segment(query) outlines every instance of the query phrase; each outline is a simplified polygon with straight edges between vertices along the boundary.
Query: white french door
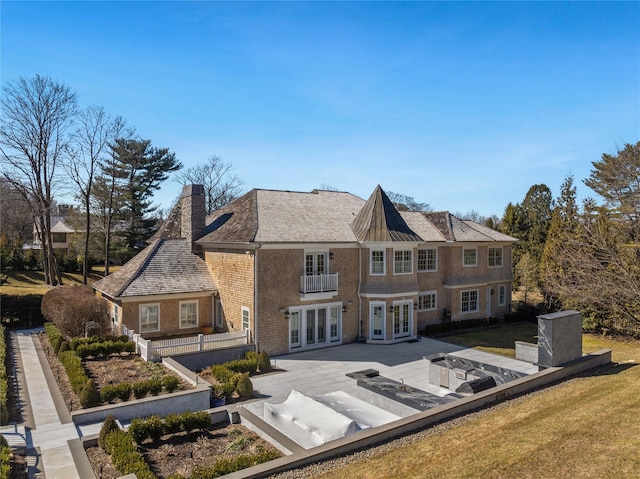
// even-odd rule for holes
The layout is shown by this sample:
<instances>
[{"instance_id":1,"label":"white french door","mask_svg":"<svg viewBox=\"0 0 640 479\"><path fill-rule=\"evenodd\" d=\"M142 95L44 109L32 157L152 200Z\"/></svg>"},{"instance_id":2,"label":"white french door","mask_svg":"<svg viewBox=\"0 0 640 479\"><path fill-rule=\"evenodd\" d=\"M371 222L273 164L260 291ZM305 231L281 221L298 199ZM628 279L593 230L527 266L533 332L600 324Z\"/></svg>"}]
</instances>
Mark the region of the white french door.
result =
<instances>
[{"instance_id":1,"label":"white french door","mask_svg":"<svg viewBox=\"0 0 640 479\"><path fill-rule=\"evenodd\" d=\"M384 339L385 335L386 303L382 302L380 303L372 303L370 307L370 338L374 340L379 340Z\"/></svg>"},{"instance_id":2,"label":"white french door","mask_svg":"<svg viewBox=\"0 0 640 479\"><path fill-rule=\"evenodd\" d=\"M412 324L412 302L398 302L393 304L393 326L394 330L393 333L394 339L412 335L411 334Z\"/></svg>"},{"instance_id":3,"label":"white french door","mask_svg":"<svg viewBox=\"0 0 640 479\"><path fill-rule=\"evenodd\" d=\"M289 320L289 346L291 350L317 347L341 342L341 304L333 304L331 305L321 305L309 306L302 308L289 308L290 313Z\"/></svg>"},{"instance_id":4,"label":"white french door","mask_svg":"<svg viewBox=\"0 0 640 479\"><path fill-rule=\"evenodd\" d=\"M305 254L305 274L308 276L322 275L328 273L327 268L327 260L326 262L327 253L323 252L310 252Z\"/></svg>"}]
</instances>

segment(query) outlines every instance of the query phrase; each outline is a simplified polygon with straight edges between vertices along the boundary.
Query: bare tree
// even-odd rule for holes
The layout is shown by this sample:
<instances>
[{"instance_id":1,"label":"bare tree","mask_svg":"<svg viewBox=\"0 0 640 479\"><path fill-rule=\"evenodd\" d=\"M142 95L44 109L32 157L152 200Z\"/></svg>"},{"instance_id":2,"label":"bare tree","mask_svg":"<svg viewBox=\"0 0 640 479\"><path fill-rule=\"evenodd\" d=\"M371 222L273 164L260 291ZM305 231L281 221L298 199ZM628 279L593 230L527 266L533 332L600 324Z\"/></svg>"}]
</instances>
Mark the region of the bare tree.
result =
<instances>
[{"instance_id":1,"label":"bare tree","mask_svg":"<svg viewBox=\"0 0 640 479\"><path fill-rule=\"evenodd\" d=\"M65 165L65 169L77 189L77 194L83 203L85 218L85 235L83 259L83 283L87 285L89 266L89 250L91 227L91 198L93 190L93 185L100 161L107 150L110 142L114 141L124 127L124 120L120 117L113 118L100 106L89 106L78 114L79 125L73 136L73 142L74 150Z\"/></svg>"},{"instance_id":2,"label":"bare tree","mask_svg":"<svg viewBox=\"0 0 640 479\"><path fill-rule=\"evenodd\" d=\"M432 211L431 206L427 203L420 202L416 201L413 197L408 196L404 194L387 191L386 193L388 197L395 206L399 211L414 211L427 212Z\"/></svg>"},{"instance_id":3,"label":"bare tree","mask_svg":"<svg viewBox=\"0 0 640 479\"><path fill-rule=\"evenodd\" d=\"M231 163L227 163L217 156L211 156L203 163L198 164L181 172L176 175L176 181L183 185L190 184L202 184L205 190L206 204L206 212L209 214L224 206L240 196L241 190L243 183L238 177L232 174L233 168Z\"/></svg>"},{"instance_id":4,"label":"bare tree","mask_svg":"<svg viewBox=\"0 0 640 479\"><path fill-rule=\"evenodd\" d=\"M0 160L2 164L2 175L29 203L31 212L37 226L43 249L43 261L45 281L49 285L61 284L61 278L55 259L52 243L50 212L59 164L68 150L69 142L67 131L72 125L76 111L77 102L75 93L67 86L49 78L38 75L30 79L21 78L5 86L1 102L2 106L2 119L0 131Z\"/></svg>"}]
</instances>

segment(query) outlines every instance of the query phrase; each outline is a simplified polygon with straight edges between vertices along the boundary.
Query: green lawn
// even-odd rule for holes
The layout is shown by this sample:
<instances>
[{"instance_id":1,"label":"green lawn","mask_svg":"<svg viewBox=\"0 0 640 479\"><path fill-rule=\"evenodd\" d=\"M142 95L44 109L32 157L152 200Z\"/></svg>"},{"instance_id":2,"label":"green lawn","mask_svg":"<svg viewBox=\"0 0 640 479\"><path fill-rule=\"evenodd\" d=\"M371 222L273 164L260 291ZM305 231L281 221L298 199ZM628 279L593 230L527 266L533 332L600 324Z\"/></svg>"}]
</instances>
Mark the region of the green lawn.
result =
<instances>
[{"instance_id":1,"label":"green lawn","mask_svg":"<svg viewBox=\"0 0 640 479\"><path fill-rule=\"evenodd\" d=\"M520 322L516 323L507 323L495 328L470 332L462 334L448 336L441 338L443 341L452 343L471 348L512 357L515 357L515 340L524 341L532 343L537 343L537 323L531 322Z\"/></svg>"},{"instance_id":2,"label":"green lawn","mask_svg":"<svg viewBox=\"0 0 640 479\"><path fill-rule=\"evenodd\" d=\"M2 281L0 288L0 294L7 295L22 296L32 294L44 294L52 287L44 285L44 273L41 271L11 271L5 274L3 273L1 277ZM63 284L67 285L82 284L82 273L62 273ZM89 274L88 281L90 284L103 277L104 268L95 266ZM111 267L110 272L116 271L119 267Z\"/></svg>"},{"instance_id":3,"label":"green lawn","mask_svg":"<svg viewBox=\"0 0 640 479\"><path fill-rule=\"evenodd\" d=\"M613 349L613 363L560 384L513 401L501 407L484 413L438 434L431 435L413 444L362 461L321 476L325 478L422 478L636 478L640 476L640 341L621 341L594 335L583 335L583 351L587 353L606 348ZM464 334L442 339L490 351L512 351L511 338L534 342L535 326L523 323L506 325L494 330Z\"/></svg>"}]
</instances>

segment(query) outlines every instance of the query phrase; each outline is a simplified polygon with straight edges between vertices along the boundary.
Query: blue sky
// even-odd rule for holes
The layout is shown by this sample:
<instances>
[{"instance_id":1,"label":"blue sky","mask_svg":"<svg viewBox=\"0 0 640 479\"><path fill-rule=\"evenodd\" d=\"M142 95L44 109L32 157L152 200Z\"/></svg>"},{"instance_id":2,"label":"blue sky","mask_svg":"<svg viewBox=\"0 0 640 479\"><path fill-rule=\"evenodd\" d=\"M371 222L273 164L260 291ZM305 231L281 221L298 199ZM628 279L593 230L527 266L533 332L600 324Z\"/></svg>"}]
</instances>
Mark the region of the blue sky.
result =
<instances>
[{"instance_id":1,"label":"blue sky","mask_svg":"<svg viewBox=\"0 0 640 479\"><path fill-rule=\"evenodd\" d=\"M556 196L566 175L574 174L580 197L593 195L582 183L602 153L613 153L625 143L640 141L640 2L349 2L50 2L2 1L1 8L1 83L39 74L64 82L77 92L80 105L101 104L112 114L124 116L141 137L175 152L186 168L214 154L231 163L246 187L307 191L327 185L368 198L377 184L390 191L406 194L439 210L502 215L507 202L520 202L531 185L544 182ZM164 208L179 194L180 186L169 179L154 198Z\"/></svg>"}]
</instances>

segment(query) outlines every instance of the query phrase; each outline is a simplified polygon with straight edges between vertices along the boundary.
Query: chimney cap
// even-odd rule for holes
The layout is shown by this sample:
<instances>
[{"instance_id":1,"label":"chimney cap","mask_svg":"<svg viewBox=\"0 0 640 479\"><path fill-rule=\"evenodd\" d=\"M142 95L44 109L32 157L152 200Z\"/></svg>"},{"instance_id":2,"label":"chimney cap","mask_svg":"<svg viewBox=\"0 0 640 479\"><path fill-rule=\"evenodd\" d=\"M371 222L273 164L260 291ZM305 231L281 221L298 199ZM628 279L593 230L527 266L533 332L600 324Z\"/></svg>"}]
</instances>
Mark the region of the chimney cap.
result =
<instances>
[{"instance_id":1,"label":"chimney cap","mask_svg":"<svg viewBox=\"0 0 640 479\"><path fill-rule=\"evenodd\" d=\"M204 187L203 185L199 184L190 184L188 185L184 185L183 187L181 196L183 197L188 196L203 195L205 194Z\"/></svg>"}]
</instances>

